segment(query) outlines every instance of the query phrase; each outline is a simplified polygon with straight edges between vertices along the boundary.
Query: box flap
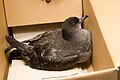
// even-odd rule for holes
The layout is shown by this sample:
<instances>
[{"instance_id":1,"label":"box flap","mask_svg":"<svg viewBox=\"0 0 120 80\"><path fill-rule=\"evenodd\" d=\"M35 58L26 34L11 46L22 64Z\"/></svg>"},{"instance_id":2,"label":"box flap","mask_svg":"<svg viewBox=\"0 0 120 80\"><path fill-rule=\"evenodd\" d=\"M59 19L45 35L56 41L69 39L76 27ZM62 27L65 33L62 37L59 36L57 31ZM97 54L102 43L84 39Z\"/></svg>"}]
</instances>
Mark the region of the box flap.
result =
<instances>
[{"instance_id":1,"label":"box flap","mask_svg":"<svg viewBox=\"0 0 120 80\"><path fill-rule=\"evenodd\" d=\"M51 23L65 21L63 20L71 16L76 16L81 17L82 11L81 6L82 8L81 4L81 0L51 0L51 2L50 3L46 3L45 0L3 0L5 1L5 5L6 13L8 24L11 27L16 26L31 25L36 24Z\"/></svg>"},{"instance_id":2,"label":"box flap","mask_svg":"<svg viewBox=\"0 0 120 80\"><path fill-rule=\"evenodd\" d=\"M107 0L103 1L99 0L94 1L90 0L90 2L94 11L94 13L96 17L98 23L104 38L106 44L109 52L112 58L113 62L115 66L120 66L120 9L119 11L120 3L119 5L120 1L118 0L114 0L116 1L111 0Z\"/></svg>"}]
</instances>

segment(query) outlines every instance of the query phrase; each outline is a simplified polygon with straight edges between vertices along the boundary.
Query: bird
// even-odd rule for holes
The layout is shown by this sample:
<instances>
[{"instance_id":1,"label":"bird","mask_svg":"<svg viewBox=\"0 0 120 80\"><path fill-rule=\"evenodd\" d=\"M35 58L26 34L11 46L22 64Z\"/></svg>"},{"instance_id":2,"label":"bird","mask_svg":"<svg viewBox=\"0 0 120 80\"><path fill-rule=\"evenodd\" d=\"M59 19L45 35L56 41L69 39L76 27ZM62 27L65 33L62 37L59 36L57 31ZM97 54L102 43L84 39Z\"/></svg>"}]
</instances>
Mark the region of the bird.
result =
<instances>
[{"instance_id":1,"label":"bird","mask_svg":"<svg viewBox=\"0 0 120 80\"><path fill-rule=\"evenodd\" d=\"M76 64L85 62L85 61L89 60L90 57L92 53L92 34L90 30L84 29L81 28L81 23L88 17L87 15L83 17L79 19L80 18L74 17L70 17L68 18L63 22L60 30L49 30L32 38L21 42L12 37L8 35L4 36L6 37L6 41L12 46L10 47L16 48L20 55L22 60L24 61L26 65L30 66L31 68L43 70L54 71L58 71L65 70L73 68Z\"/></svg>"}]
</instances>

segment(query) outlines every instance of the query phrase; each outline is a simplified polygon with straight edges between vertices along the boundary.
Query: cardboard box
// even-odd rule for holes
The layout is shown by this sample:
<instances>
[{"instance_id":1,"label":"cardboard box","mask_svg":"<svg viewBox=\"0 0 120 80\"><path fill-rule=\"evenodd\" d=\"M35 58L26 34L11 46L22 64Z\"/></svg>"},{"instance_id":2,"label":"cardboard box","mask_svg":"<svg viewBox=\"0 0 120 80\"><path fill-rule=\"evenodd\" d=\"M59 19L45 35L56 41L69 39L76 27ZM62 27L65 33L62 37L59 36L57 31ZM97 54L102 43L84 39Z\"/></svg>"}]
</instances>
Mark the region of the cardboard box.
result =
<instances>
[{"instance_id":1,"label":"cardboard box","mask_svg":"<svg viewBox=\"0 0 120 80\"><path fill-rule=\"evenodd\" d=\"M120 61L119 57L120 57L119 51L120 45L119 46L120 40L119 36L120 26L119 28L120 22L119 24L120 19L119 14L120 14L120 10L118 10L119 6L119 0L114 1L112 0L107 0L103 1L99 0L94 1L90 0L84 0L81 2L80 0L76 0L76 1L80 1L80 3L82 6L78 11L79 16L81 16L86 14L90 17L84 22L84 27L92 31L93 43L93 53L90 61L92 65L93 71L83 74L72 76L59 78L55 79L54 77L54 80L120 80L119 75L120 77L120 70L119 72L120 65ZM21 6L20 8L15 4L18 3L25 5L23 7L26 5L31 6L35 6L33 5L29 5L33 3L37 4L35 2L35 1L30 3L30 4L28 4L20 3L21 2L20 0L12 0L16 2L14 4L13 2L8 0L4 0L5 1L3 4L3 0L1 0L0 1L0 14L1 18L0 23L0 42L1 46L0 51L0 80L6 80L7 78L7 73L9 74L8 66L9 68L9 66L4 54L4 51L8 45L7 44L4 37L7 33L8 35L7 26L11 27L12 26L19 26L35 24L41 23L45 23L58 22L63 21L64 15L60 15L62 18L53 19L54 17L51 18L51 17L48 18L48 22L47 20L42 21L44 22L38 20L37 18L38 17L39 19L41 16L40 14L39 17L37 12L33 12L33 14L37 14L37 17L36 18L32 17L31 19L30 17L32 13L28 13L30 14L25 18L20 17L24 15L25 15L24 11ZM41 30L44 30L52 28L47 26L51 26L51 24L47 24L45 25L41 25ZM17 27L13 29L18 33L25 33L20 31L21 28ZM13 15L13 12L17 9L18 9L23 12ZM67 0L60 0L65 2L64 4L68 2ZM45 10L49 8L47 5L45 8ZM51 7L50 6L51 9L56 10L58 10ZM55 24L53 27L57 25L59 25L60 24ZM69 2L75 1L75 0L69 0L71 1ZM51 16L53 16L54 14L51 13ZM18 15L18 14L21 15L19 18ZM29 2L26 0L25 0L25 2ZM36 1L40 1L41 0L36 0ZM58 15L55 15L56 18ZM52 3L48 5L52 5ZM43 10L44 12L44 8L42 8ZM68 16L72 16L74 15L70 15ZM87 69L89 70L89 66ZM59 3L60 2L56 3L59 4ZM61 6L63 4L62 2ZM31 9L34 10L34 9L35 8ZM81 13L79 13L80 10ZM32 1L34 0L29 0ZM54 0L53 3L55 2ZM16 6L18 7L13 7ZM66 8L65 11L66 13ZM14 15L14 19L13 17Z\"/></svg>"}]
</instances>

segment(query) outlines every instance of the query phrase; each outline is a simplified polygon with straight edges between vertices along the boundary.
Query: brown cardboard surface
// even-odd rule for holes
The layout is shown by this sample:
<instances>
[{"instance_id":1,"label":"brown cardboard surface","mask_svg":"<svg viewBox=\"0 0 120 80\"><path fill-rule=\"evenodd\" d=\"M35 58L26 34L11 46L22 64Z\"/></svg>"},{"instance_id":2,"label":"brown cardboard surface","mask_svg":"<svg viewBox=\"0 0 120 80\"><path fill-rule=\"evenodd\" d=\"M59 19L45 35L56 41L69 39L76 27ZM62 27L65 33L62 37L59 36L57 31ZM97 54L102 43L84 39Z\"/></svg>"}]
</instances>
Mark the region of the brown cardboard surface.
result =
<instances>
[{"instance_id":1,"label":"brown cardboard surface","mask_svg":"<svg viewBox=\"0 0 120 80\"><path fill-rule=\"evenodd\" d=\"M98 0L99 1L91 1L92 6L93 6L96 17L100 26L101 31L103 34L103 36L107 45L107 47L111 56L112 56L112 60L113 60L115 66L120 66L120 36L119 38L120 34L120 8L119 10L120 4L119 5L120 1L120 0L114 0L116 1L110 0L105 0L103 3L102 1ZM102 4L98 6L98 4L100 4L102 2Z\"/></svg>"},{"instance_id":2,"label":"brown cardboard surface","mask_svg":"<svg viewBox=\"0 0 120 80\"><path fill-rule=\"evenodd\" d=\"M82 12L81 9L82 9L81 6L81 0L52 0L49 4L44 1L46 0L11 0L13 1L9 0L4 0L5 2L6 13L7 17L8 25L11 26L29 25L34 24L49 23L56 22L60 22L64 20L66 18L70 16L76 16L81 17Z\"/></svg>"},{"instance_id":3,"label":"brown cardboard surface","mask_svg":"<svg viewBox=\"0 0 120 80\"><path fill-rule=\"evenodd\" d=\"M114 0L116 1L111 0L107 0L103 1L99 0L94 1L90 0L92 7L93 7L96 18L102 33L106 44L109 52L112 58L112 60L114 64L116 67L119 66L120 66L120 36L119 38L120 34L120 8L119 10L120 6L120 0Z\"/></svg>"},{"instance_id":4,"label":"brown cardboard surface","mask_svg":"<svg viewBox=\"0 0 120 80\"><path fill-rule=\"evenodd\" d=\"M110 57L109 52L106 45L105 41L103 37L103 34L101 32L100 27L99 29L100 26L97 21L96 16L95 12L94 14L94 9L92 7L90 2L88 1L90 0L83 0L84 2L84 14L86 14L90 17L86 20L85 19L84 27L88 29L92 32L93 45L93 49L92 62L95 72L96 70L100 70L114 67L113 63L112 62L111 55Z\"/></svg>"},{"instance_id":5,"label":"brown cardboard surface","mask_svg":"<svg viewBox=\"0 0 120 80\"><path fill-rule=\"evenodd\" d=\"M5 17L4 12L3 4L3 0L0 0L0 80L2 80L6 79L6 75L8 66L7 61L4 54L4 51L7 45L5 40L5 36L7 33L7 29Z\"/></svg>"}]
</instances>

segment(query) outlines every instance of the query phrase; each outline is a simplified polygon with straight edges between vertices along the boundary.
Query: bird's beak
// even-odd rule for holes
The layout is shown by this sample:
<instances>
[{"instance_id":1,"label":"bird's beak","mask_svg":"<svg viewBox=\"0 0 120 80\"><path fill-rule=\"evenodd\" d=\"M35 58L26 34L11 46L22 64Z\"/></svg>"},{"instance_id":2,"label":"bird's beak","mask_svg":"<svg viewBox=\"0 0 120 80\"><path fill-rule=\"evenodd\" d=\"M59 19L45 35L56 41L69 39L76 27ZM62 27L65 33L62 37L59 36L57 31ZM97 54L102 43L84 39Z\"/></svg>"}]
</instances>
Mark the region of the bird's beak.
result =
<instances>
[{"instance_id":1,"label":"bird's beak","mask_svg":"<svg viewBox=\"0 0 120 80\"><path fill-rule=\"evenodd\" d=\"M87 15L86 15L82 17L79 21L81 23L89 16Z\"/></svg>"}]
</instances>

